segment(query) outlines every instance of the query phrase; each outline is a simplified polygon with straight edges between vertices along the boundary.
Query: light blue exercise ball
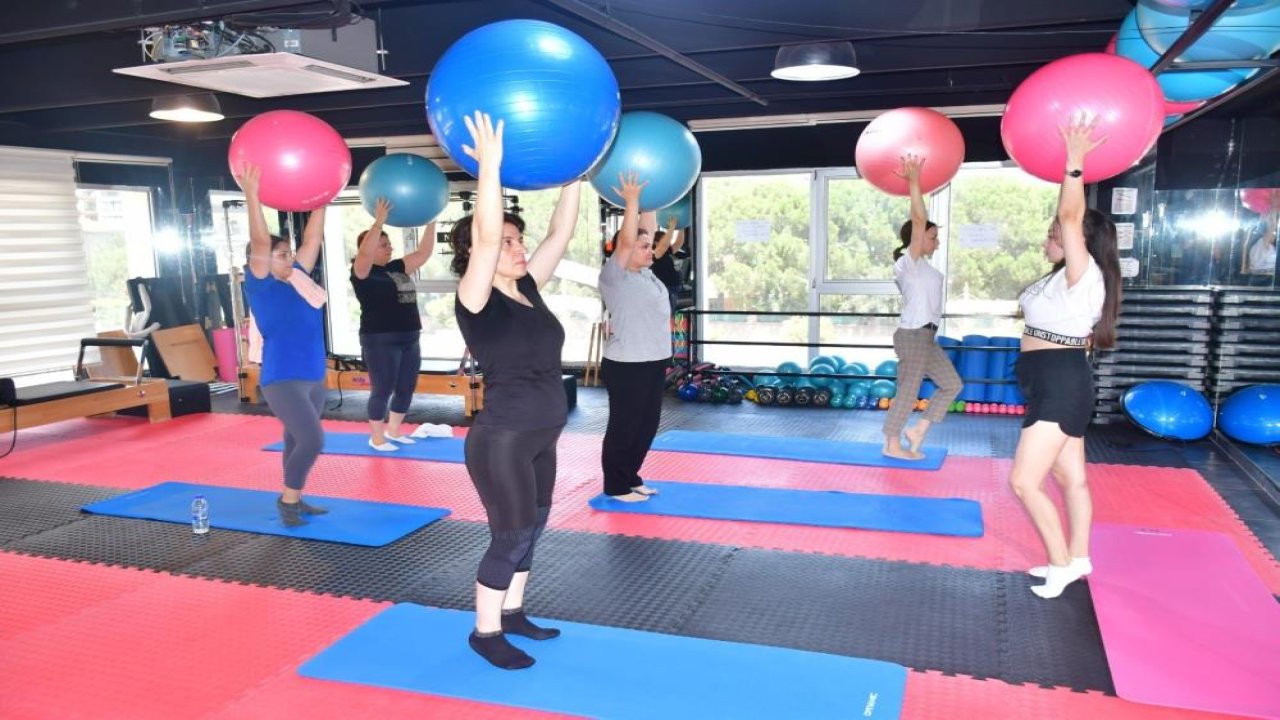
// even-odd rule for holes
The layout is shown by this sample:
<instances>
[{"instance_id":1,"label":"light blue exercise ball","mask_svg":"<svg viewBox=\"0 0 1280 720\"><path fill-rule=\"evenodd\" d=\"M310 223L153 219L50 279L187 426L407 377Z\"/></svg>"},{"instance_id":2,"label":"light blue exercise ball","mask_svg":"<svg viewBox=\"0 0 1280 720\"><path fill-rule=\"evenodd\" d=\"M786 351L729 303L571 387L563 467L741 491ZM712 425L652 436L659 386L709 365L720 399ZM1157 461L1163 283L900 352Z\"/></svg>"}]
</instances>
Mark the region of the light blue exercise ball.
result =
<instances>
[{"instance_id":1,"label":"light blue exercise ball","mask_svg":"<svg viewBox=\"0 0 1280 720\"><path fill-rule=\"evenodd\" d=\"M1184 441L1198 440L1208 435L1213 426L1213 411L1207 400L1198 392L1185 384L1169 381L1149 381L1127 388L1121 399L1121 406L1126 416L1140 428L1158 437Z\"/></svg>"},{"instance_id":2,"label":"light blue exercise ball","mask_svg":"<svg viewBox=\"0 0 1280 720\"><path fill-rule=\"evenodd\" d=\"M1170 72L1163 72L1156 78L1167 100L1183 102L1207 100L1230 90L1253 75L1257 70L1228 69L1224 70L1194 70ZM1145 40L1138 28L1135 11L1131 11L1123 21L1117 34L1116 53L1149 68L1157 62L1160 56Z\"/></svg>"},{"instance_id":3,"label":"light blue exercise ball","mask_svg":"<svg viewBox=\"0 0 1280 720\"><path fill-rule=\"evenodd\" d=\"M898 366L898 360L885 360L877 365L873 374L883 376L889 376L896 377Z\"/></svg>"},{"instance_id":4,"label":"light blue exercise ball","mask_svg":"<svg viewBox=\"0 0 1280 720\"><path fill-rule=\"evenodd\" d=\"M616 137L604 158L590 173L591 183L600 196L620 208L626 204L614 190L620 183L619 174L634 172L640 182L647 183L641 192L640 205L642 210L657 210L675 203L688 193L696 181L701 169L701 151L692 133L682 124L664 115L645 111L623 113Z\"/></svg>"},{"instance_id":5,"label":"light blue exercise ball","mask_svg":"<svg viewBox=\"0 0 1280 720\"><path fill-rule=\"evenodd\" d=\"M1237 3L1217 18L1210 28L1176 59L1183 61L1249 60L1266 58L1280 49L1280 2L1273 1L1244 7ZM1143 36L1155 52L1162 54L1168 50L1186 30L1193 20L1191 9L1170 7L1155 0L1139 0L1135 10L1137 24Z\"/></svg>"},{"instance_id":6,"label":"light blue exercise ball","mask_svg":"<svg viewBox=\"0 0 1280 720\"><path fill-rule=\"evenodd\" d=\"M1253 385L1236 390L1220 406L1218 422L1220 428L1228 437L1242 442L1261 445L1274 445L1280 442L1280 385Z\"/></svg>"},{"instance_id":7,"label":"light blue exercise ball","mask_svg":"<svg viewBox=\"0 0 1280 720\"><path fill-rule=\"evenodd\" d=\"M564 185L579 178L595 165L608 149L618 127L621 104L616 78L602 55L583 38L560 26L537 20L520 19L492 23L469 32L448 48L432 70L426 90L427 116L432 131L445 152L467 172L476 177L478 164L461 149L473 144L463 119L480 110L505 123L501 179L504 187L519 190L536 190Z\"/></svg>"},{"instance_id":8,"label":"light blue exercise ball","mask_svg":"<svg viewBox=\"0 0 1280 720\"><path fill-rule=\"evenodd\" d=\"M395 227L412 227L422 225L437 217L447 206L449 195L448 181L444 173L431 161L421 156L404 153L392 153L377 159L364 170L359 181L359 194L362 206L371 215L375 214L377 199L384 198L392 205L386 224Z\"/></svg>"},{"instance_id":9,"label":"light blue exercise ball","mask_svg":"<svg viewBox=\"0 0 1280 720\"><path fill-rule=\"evenodd\" d=\"M664 229L669 226L671 218L675 217L675 225L677 229L687 228L692 225L692 190L674 203L657 211L657 220L659 227Z\"/></svg>"}]
</instances>

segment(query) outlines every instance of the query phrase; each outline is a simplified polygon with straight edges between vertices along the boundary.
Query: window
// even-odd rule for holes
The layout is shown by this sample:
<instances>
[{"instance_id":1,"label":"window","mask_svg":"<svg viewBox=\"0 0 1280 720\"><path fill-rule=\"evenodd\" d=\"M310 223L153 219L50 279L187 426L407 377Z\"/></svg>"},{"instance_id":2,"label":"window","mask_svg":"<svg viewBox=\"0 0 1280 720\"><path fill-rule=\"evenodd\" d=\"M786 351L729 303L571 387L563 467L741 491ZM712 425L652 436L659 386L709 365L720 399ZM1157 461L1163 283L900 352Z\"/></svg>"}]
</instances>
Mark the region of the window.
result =
<instances>
[{"instance_id":1,"label":"window","mask_svg":"<svg viewBox=\"0 0 1280 720\"><path fill-rule=\"evenodd\" d=\"M226 275L231 267L242 268L246 262L245 251L249 237L247 214L243 193L236 191L209 191L211 211L211 228L201 238L203 244L215 253L218 273ZM280 236L280 222L279 213L269 208L264 210L269 232Z\"/></svg>"},{"instance_id":2,"label":"window","mask_svg":"<svg viewBox=\"0 0 1280 720\"><path fill-rule=\"evenodd\" d=\"M98 332L123 329L130 316L130 301L127 285L129 278L156 276L156 265L153 244L153 223L151 191L147 188L81 186L76 191L80 227L91 293L95 327Z\"/></svg>"}]
</instances>

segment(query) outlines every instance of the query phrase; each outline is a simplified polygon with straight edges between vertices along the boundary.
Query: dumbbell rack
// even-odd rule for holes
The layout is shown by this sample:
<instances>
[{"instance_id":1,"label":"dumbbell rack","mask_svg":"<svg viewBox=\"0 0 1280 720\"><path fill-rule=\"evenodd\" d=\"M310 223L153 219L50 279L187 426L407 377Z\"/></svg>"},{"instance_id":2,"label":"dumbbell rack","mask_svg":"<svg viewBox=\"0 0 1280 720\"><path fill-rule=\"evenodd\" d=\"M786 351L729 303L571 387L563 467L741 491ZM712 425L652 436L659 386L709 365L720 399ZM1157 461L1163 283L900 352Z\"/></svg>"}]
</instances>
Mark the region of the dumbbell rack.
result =
<instances>
[{"instance_id":1,"label":"dumbbell rack","mask_svg":"<svg viewBox=\"0 0 1280 720\"><path fill-rule=\"evenodd\" d=\"M1214 316L1214 292L1208 288L1167 288L1133 289L1125 288L1123 297L1115 350L1096 352L1094 364L1095 402L1095 423L1103 424L1126 421L1120 406L1120 399L1128 387L1151 380L1170 380L1184 383L1201 392L1206 390L1210 375L1210 353Z\"/></svg>"},{"instance_id":2,"label":"dumbbell rack","mask_svg":"<svg viewBox=\"0 0 1280 720\"><path fill-rule=\"evenodd\" d=\"M1218 406L1232 391L1247 385L1262 383L1280 383L1280 365L1277 361L1277 351L1280 347L1280 291L1232 288L1219 291L1216 298L1213 337L1211 345L1211 365L1207 395L1213 406Z\"/></svg>"}]
</instances>

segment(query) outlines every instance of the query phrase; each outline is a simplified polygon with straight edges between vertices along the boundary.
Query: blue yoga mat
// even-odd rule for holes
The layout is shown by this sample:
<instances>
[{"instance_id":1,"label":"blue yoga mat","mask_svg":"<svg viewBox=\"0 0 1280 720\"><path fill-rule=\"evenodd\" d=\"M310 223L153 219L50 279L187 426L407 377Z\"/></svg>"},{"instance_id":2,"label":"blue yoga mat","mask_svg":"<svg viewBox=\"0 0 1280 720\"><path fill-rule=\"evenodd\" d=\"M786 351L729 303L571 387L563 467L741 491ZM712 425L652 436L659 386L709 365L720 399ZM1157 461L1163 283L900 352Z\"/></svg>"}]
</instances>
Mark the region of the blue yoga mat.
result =
<instances>
[{"instance_id":1,"label":"blue yoga mat","mask_svg":"<svg viewBox=\"0 0 1280 720\"><path fill-rule=\"evenodd\" d=\"M661 492L647 501L630 503L599 495L589 501L590 506L601 511L820 526L968 537L982 537L984 530L981 507L978 502L966 499L885 495L672 482L646 481L647 485Z\"/></svg>"},{"instance_id":2,"label":"blue yoga mat","mask_svg":"<svg viewBox=\"0 0 1280 720\"><path fill-rule=\"evenodd\" d=\"M694 718L865 718L888 720L899 718L905 689L906 669L891 663L773 647L725 642L566 622L547 623L563 630L560 638L539 642L508 635L509 640L535 657L536 665L516 672L494 668L471 650L466 641L474 622L474 613L398 604L381 612L302 665L298 672L305 677L378 686L551 712L615 720ZM641 684L618 680L629 671L644 676Z\"/></svg>"},{"instance_id":3,"label":"blue yoga mat","mask_svg":"<svg viewBox=\"0 0 1280 720\"><path fill-rule=\"evenodd\" d=\"M882 445L874 443L850 442L798 437L765 436L678 430L665 432L657 437L652 445L652 450L730 455L814 462L912 469L935 470L940 468L946 455L945 447L923 447L924 458L917 460L904 460L888 457L881 453Z\"/></svg>"},{"instance_id":4,"label":"blue yoga mat","mask_svg":"<svg viewBox=\"0 0 1280 720\"><path fill-rule=\"evenodd\" d=\"M369 435L365 433L342 433L326 432L323 453L328 454L351 455L413 460L455 463L464 463L463 438L425 438L415 439L415 443L410 445L398 445L399 449L395 451L385 452L375 450L368 445ZM278 452L283 451L283 442L276 442L262 449Z\"/></svg>"},{"instance_id":5,"label":"blue yoga mat","mask_svg":"<svg viewBox=\"0 0 1280 720\"><path fill-rule=\"evenodd\" d=\"M314 496L307 497L330 510L329 514L310 516L307 524L289 529L280 522L276 507L279 492L242 489L167 481L158 485L83 506L81 511L97 514L187 524L191 522L190 504L196 495L204 495L209 503L210 526L215 528L375 547L384 546L451 513L446 509Z\"/></svg>"}]
</instances>

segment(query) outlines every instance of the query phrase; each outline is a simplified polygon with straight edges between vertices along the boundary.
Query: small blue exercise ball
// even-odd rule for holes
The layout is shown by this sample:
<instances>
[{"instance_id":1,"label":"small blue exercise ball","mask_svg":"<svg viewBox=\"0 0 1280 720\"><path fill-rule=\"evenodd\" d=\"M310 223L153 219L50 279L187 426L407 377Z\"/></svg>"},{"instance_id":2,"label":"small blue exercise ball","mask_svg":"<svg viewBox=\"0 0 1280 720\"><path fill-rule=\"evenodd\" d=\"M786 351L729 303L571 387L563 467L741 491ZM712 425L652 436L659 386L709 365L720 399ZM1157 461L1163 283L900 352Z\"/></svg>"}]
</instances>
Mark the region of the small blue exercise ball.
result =
<instances>
[{"instance_id":1,"label":"small blue exercise ball","mask_svg":"<svg viewBox=\"0 0 1280 720\"><path fill-rule=\"evenodd\" d=\"M640 203L642 211L658 210L674 203L686 195L695 183L701 169L701 151L692 133L682 124L664 115L645 111L623 113L616 137L604 158L590 173L592 185L603 198L620 208L626 204L614 190L620 183L620 174L634 172L640 182L647 183L641 192Z\"/></svg>"},{"instance_id":2,"label":"small blue exercise ball","mask_svg":"<svg viewBox=\"0 0 1280 720\"><path fill-rule=\"evenodd\" d=\"M1280 1L1243 7L1237 2L1215 20L1212 26L1176 59L1183 61L1248 60L1266 58L1280 49ZM1143 36L1154 51L1163 54L1178 40L1192 22L1192 10L1188 8L1175 8L1150 0L1139 0L1135 9L1137 24Z\"/></svg>"},{"instance_id":3,"label":"small blue exercise ball","mask_svg":"<svg viewBox=\"0 0 1280 720\"><path fill-rule=\"evenodd\" d=\"M1145 431L1160 438L1184 441L1202 440L1213 428L1213 411L1207 400L1198 392L1185 384L1169 381L1149 381L1130 387L1121 397L1121 407L1128 418L1136 425Z\"/></svg>"},{"instance_id":4,"label":"small blue exercise ball","mask_svg":"<svg viewBox=\"0 0 1280 720\"><path fill-rule=\"evenodd\" d=\"M675 217L675 225L676 229L688 228L692 223L692 190L674 203L657 211L657 220L659 227L665 229L670 225L671 218Z\"/></svg>"},{"instance_id":5,"label":"small blue exercise ball","mask_svg":"<svg viewBox=\"0 0 1280 720\"><path fill-rule=\"evenodd\" d=\"M1186 102L1206 100L1217 96L1233 88L1253 75L1257 70L1230 69L1226 70L1192 70L1172 72L1163 72L1156 78L1167 100ZM1135 11L1131 11L1123 21L1117 33L1116 54L1134 61L1148 69L1157 62L1160 56L1148 43L1138 28Z\"/></svg>"},{"instance_id":6,"label":"small blue exercise ball","mask_svg":"<svg viewBox=\"0 0 1280 720\"><path fill-rule=\"evenodd\" d=\"M832 365L824 363L816 363L810 367L810 372L813 376L809 378L813 385L817 387L827 387L832 385L834 378L828 377L817 377L820 375L831 375L835 374L835 369Z\"/></svg>"},{"instance_id":7,"label":"small blue exercise ball","mask_svg":"<svg viewBox=\"0 0 1280 720\"><path fill-rule=\"evenodd\" d=\"M520 19L492 23L469 32L448 48L432 70L426 92L427 116L432 131L445 152L467 172L476 177L478 164L461 149L473 144L463 119L480 110L505 123L501 179L504 187L519 190L536 190L564 185L583 176L607 152L620 120L620 96L616 79L606 60L585 39L557 25L537 20Z\"/></svg>"},{"instance_id":8,"label":"small blue exercise ball","mask_svg":"<svg viewBox=\"0 0 1280 720\"><path fill-rule=\"evenodd\" d=\"M846 364L839 368L839 372L843 375L850 376L858 376L870 374L870 370L866 364L854 361Z\"/></svg>"},{"instance_id":9,"label":"small blue exercise ball","mask_svg":"<svg viewBox=\"0 0 1280 720\"><path fill-rule=\"evenodd\" d=\"M1220 406L1218 422L1219 427L1228 437L1241 442L1262 445L1272 445L1280 443L1280 385L1253 385L1236 390Z\"/></svg>"},{"instance_id":10,"label":"small blue exercise ball","mask_svg":"<svg viewBox=\"0 0 1280 720\"><path fill-rule=\"evenodd\" d=\"M875 370L874 375L891 376L896 377L898 365L898 360L885 360L878 364Z\"/></svg>"},{"instance_id":11,"label":"small blue exercise ball","mask_svg":"<svg viewBox=\"0 0 1280 720\"><path fill-rule=\"evenodd\" d=\"M872 382L870 388L870 396L874 398L893 398L896 394L896 385L893 381L880 379Z\"/></svg>"},{"instance_id":12,"label":"small blue exercise ball","mask_svg":"<svg viewBox=\"0 0 1280 720\"><path fill-rule=\"evenodd\" d=\"M421 156L404 153L392 153L377 159L366 168L359 179L359 194L362 206L371 215L375 214L377 200L384 197L391 205L386 224L395 227L413 227L425 224L439 215L447 205L449 197L448 181L444 173L431 161Z\"/></svg>"}]
</instances>

